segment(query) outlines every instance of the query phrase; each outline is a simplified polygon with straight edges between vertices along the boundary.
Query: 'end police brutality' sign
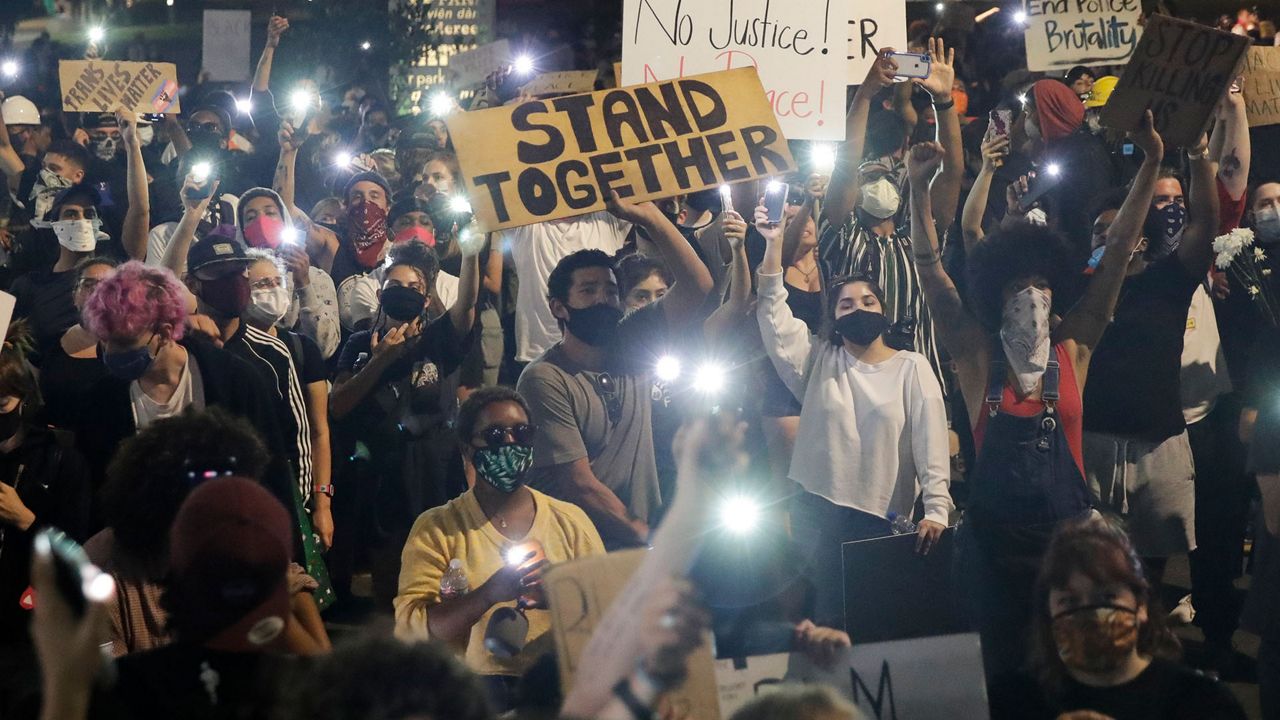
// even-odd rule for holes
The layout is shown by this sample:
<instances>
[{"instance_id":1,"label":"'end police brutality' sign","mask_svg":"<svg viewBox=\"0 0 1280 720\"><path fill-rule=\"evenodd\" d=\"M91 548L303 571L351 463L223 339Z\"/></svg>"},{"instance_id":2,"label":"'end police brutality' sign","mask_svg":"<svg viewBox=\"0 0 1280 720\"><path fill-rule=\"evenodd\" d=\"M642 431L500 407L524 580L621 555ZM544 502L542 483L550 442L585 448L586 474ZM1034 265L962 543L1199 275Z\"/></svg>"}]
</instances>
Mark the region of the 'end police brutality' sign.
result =
<instances>
[{"instance_id":1,"label":"'end police brutality' sign","mask_svg":"<svg viewBox=\"0 0 1280 720\"><path fill-rule=\"evenodd\" d=\"M642 201L790 171L795 165L754 68L745 68L667 81L536 101L453 115L447 121L479 227L490 231L593 212L606 207L600 188L610 188L631 201Z\"/></svg>"},{"instance_id":2,"label":"'end police brutality' sign","mask_svg":"<svg viewBox=\"0 0 1280 720\"><path fill-rule=\"evenodd\" d=\"M1141 35L1141 28L1138 24L1141 8L1141 0L1025 0L1024 9L1028 18L1025 34L1028 68L1033 71L1063 70L1078 65L1124 64L1131 55Z\"/></svg>"}]
</instances>

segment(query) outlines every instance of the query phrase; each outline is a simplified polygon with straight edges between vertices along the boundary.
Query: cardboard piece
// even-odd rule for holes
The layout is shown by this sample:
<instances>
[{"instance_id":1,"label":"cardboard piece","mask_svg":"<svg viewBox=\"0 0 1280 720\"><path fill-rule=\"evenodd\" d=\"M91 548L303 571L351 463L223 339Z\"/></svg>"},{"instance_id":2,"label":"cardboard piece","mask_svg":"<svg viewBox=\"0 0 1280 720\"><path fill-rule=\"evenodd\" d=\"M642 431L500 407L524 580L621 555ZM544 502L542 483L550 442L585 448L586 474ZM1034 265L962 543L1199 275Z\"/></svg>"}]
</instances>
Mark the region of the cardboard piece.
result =
<instances>
[{"instance_id":1,"label":"cardboard piece","mask_svg":"<svg viewBox=\"0 0 1280 720\"><path fill-rule=\"evenodd\" d=\"M250 78L250 58L251 10L204 10L203 19L202 69L209 74L209 80L216 82L247 82Z\"/></svg>"},{"instance_id":2,"label":"cardboard piece","mask_svg":"<svg viewBox=\"0 0 1280 720\"><path fill-rule=\"evenodd\" d=\"M59 75L62 99L62 110L70 112L114 112L123 108L139 113L180 113L176 65L172 63L87 60L78 61L60 60Z\"/></svg>"},{"instance_id":3,"label":"cardboard piece","mask_svg":"<svg viewBox=\"0 0 1280 720\"><path fill-rule=\"evenodd\" d=\"M898 640L963 632L970 628L960 603L960 589L953 587L953 563L956 529L947 528L927 556L915 553L916 534L906 534L843 544L846 631L860 643Z\"/></svg>"},{"instance_id":4,"label":"cardboard piece","mask_svg":"<svg viewBox=\"0 0 1280 720\"><path fill-rule=\"evenodd\" d=\"M1119 65L1128 61L1141 37L1142 29L1138 24L1142 9L1140 0L1024 0L1024 11L1027 17L1025 36L1028 69L1034 71L1050 71L1067 70L1074 66Z\"/></svg>"},{"instance_id":5,"label":"cardboard piece","mask_svg":"<svg viewBox=\"0 0 1280 720\"><path fill-rule=\"evenodd\" d=\"M592 92L598 72L594 70L582 71L575 70L543 73L523 86L523 91L530 96L537 97L548 95L575 94Z\"/></svg>"},{"instance_id":6,"label":"cardboard piece","mask_svg":"<svg viewBox=\"0 0 1280 720\"><path fill-rule=\"evenodd\" d=\"M14 310L16 306L16 297L4 291L0 291L0 345L4 342L7 337L8 331L12 321Z\"/></svg>"},{"instance_id":7,"label":"cardboard piece","mask_svg":"<svg viewBox=\"0 0 1280 720\"><path fill-rule=\"evenodd\" d=\"M847 47L847 30L854 2L783 2L776 0L623 0L623 74L620 84L625 86L737 68L755 67L783 132L791 139L844 140L845 91L850 71L841 51Z\"/></svg>"},{"instance_id":8,"label":"cardboard piece","mask_svg":"<svg viewBox=\"0 0 1280 720\"><path fill-rule=\"evenodd\" d=\"M791 171L795 165L754 69L746 68L680 79L451 115L447 121L479 228L490 231L594 212L606 206L599 188L607 186L626 199L638 202Z\"/></svg>"},{"instance_id":9,"label":"cardboard piece","mask_svg":"<svg viewBox=\"0 0 1280 720\"><path fill-rule=\"evenodd\" d=\"M1145 111L1150 109L1166 146L1193 147L1207 127L1217 104L1237 74L1251 39L1163 15L1153 15L1147 21L1143 35L1101 115L1101 122L1108 127L1129 131L1138 129Z\"/></svg>"},{"instance_id":10,"label":"cardboard piece","mask_svg":"<svg viewBox=\"0 0 1280 720\"><path fill-rule=\"evenodd\" d=\"M885 48L893 48L898 51L908 51L906 0L879 0L875 2L851 3L853 15L848 19L847 81L850 86L862 84L881 50Z\"/></svg>"},{"instance_id":11,"label":"cardboard piece","mask_svg":"<svg viewBox=\"0 0 1280 720\"><path fill-rule=\"evenodd\" d=\"M1242 90L1244 95L1248 120L1251 127L1270 125L1280 123L1280 47L1256 47L1250 47L1246 56Z\"/></svg>"},{"instance_id":12,"label":"cardboard piece","mask_svg":"<svg viewBox=\"0 0 1280 720\"><path fill-rule=\"evenodd\" d=\"M975 632L870 644L855 644L833 668L818 668L800 653L767 655L735 660L717 660L715 669L722 718L726 718L756 697L774 691L790 683L822 684L835 690L860 709L864 718L938 720L957 718L984 720L990 716L979 636Z\"/></svg>"},{"instance_id":13,"label":"cardboard piece","mask_svg":"<svg viewBox=\"0 0 1280 720\"><path fill-rule=\"evenodd\" d=\"M543 582L552 618L552 628L563 692L568 695L579 670L578 660L601 619L644 560L648 551L640 549L589 557L553 566L547 570ZM673 693L672 701L682 718L720 718L713 659L709 639L689 656L687 678L683 687Z\"/></svg>"},{"instance_id":14,"label":"cardboard piece","mask_svg":"<svg viewBox=\"0 0 1280 720\"><path fill-rule=\"evenodd\" d=\"M479 46L453 56L449 60L447 70L450 74L454 85L458 87L467 87L483 83L489 74L498 70L510 63L512 55L509 40L503 39L495 42Z\"/></svg>"}]
</instances>

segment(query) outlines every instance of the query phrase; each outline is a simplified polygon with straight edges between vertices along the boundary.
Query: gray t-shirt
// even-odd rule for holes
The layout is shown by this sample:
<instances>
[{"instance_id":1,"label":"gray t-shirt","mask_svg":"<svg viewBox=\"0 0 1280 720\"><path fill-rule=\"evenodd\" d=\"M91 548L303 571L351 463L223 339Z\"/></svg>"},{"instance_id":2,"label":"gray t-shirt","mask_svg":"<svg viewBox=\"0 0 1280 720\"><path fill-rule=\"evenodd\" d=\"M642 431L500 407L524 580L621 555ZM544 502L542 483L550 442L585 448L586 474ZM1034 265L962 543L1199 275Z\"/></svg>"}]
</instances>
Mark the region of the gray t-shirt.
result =
<instances>
[{"instance_id":1,"label":"gray t-shirt","mask_svg":"<svg viewBox=\"0 0 1280 720\"><path fill-rule=\"evenodd\" d=\"M652 395L649 371L653 363L635 362L640 358L657 356L654 351L665 335L665 316L657 304L631 314L622 323L605 373L583 369L566 356L559 342L525 368L516 387L529 403L533 422L538 426L530 485L572 503L578 500L550 486L548 469L587 457L595 476L617 496L632 516L647 523L661 505L651 422ZM616 400L607 400L611 378Z\"/></svg>"}]
</instances>

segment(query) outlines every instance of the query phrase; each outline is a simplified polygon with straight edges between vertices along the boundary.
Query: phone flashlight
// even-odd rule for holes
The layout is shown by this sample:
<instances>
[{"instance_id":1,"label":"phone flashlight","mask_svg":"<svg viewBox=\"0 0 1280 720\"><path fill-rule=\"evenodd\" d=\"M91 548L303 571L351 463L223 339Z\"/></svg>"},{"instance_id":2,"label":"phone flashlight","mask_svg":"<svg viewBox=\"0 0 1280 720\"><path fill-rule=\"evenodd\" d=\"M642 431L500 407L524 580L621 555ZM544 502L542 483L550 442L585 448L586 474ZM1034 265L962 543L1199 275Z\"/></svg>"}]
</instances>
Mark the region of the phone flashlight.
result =
<instances>
[{"instance_id":1,"label":"phone flashlight","mask_svg":"<svg viewBox=\"0 0 1280 720\"><path fill-rule=\"evenodd\" d=\"M334 154L334 164L340 167L349 167L354 159L351 154L347 152L338 152Z\"/></svg>"},{"instance_id":2,"label":"phone flashlight","mask_svg":"<svg viewBox=\"0 0 1280 720\"><path fill-rule=\"evenodd\" d=\"M105 29L100 26L94 26L88 30L88 37L91 43L98 44L105 38Z\"/></svg>"},{"instance_id":3,"label":"phone flashlight","mask_svg":"<svg viewBox=\"0 0 1280 720\"><path fill-rule=\"evenodd\" d=\"M245 115L250 115L253 109L251 100L248 98L238 98L236 101L236 106L239 113Z\"/></svg>"},{"instance_id":4,"label":"phone flashlight","mask_svg":"<svg viewBox=\"0 0 1280 720\"><path fill-rule=\"evenodd\" d=\"M19 65L17 61L13 60L5 60L0 65L0 73L2 73L5 78L15 78L19 72Z\"/></svg>"},{"instance_id":5,"label":"phone flashlight","mask_svg":"<svg viewBox=\"0 0 1280 720\"><path fill-rule=\"evenodd\" d=\"M722 207L725 212L734 212L734 208L732 200L732 192L731 187L727 184L723 184L719 186L719 190L722 200Z\"/></svg>"},{"instance_id":6,"label":"phone flashlight","mask_svg":"<svg viewBox=\"0 0 1280 720\"><path fill-rule=\"evenodd\" d=\"M534 69L534 63L532 58L526 54L522 54L515 58L512 65L514 72L523 76L527 76L533 73Z\"/></svg>"},{"instance_id":7,"label":"phone flashlight","mask_svg":"<svg viewBox=\"0 0 1280 720\"><path fill-rule=\"evenodd\" d=\"M770 180L766 187L764 198L764 203L767 213L767 219L769 223L776 224L782 221L787 189L786 185L775 180Z\"/></svg>"},{"instance_id":8,"label":"phone flashlight","mask_svg":"<svg viewBox=\"0 0 1280 720\"><path fill-rule=\"evenodd\" d=\"M745 495L734 495L723 500L719 508L719 519L721 527L734 535L746 535L755 529L759 523L761 511L759 503L754 499Z\"/></svg>"},{"instance_id":9,"label":"phone flashlight","mask_svg":"<svg viewBox=\"0 0 1280 720\"><path fill-rule=\"evenodd\" d=\"M810 163L814 171L820 174L828 175L834 170L836 163L836 150L833 144L826 143L813 143L810 149Z\"/></svg>"},{"instance_id":10,"label":"phone flashlight","mask_svg":"<svg viewBox=\"0 0 1280 720\"><path fill-rule=\"evenodd\" d=\"M472 212L472 207L468 199L463 196L453 196L449 202L450 211L456 214L468 214Z\"/></svg>"},{"instance_id":11,"label":"phone flashlight","mask_svg":"<svg viewBox=\"0 0 1280 720\"><path fill-rule=\"evenodd\" d=\"M454 101L447 93L440 91L433 94L430 99L430 111L433 116L438 117L442 117L449 114L452 110L454 106Z\"/></svg>"},{"instance_id":12,"label":"phone flashlight","mask_svg":"<svg viewBox=\"0 0 1280 720\"><path fill-rule=\"evenodd\" d=\"M310 92L304 89L296 89L290 96L290 106L296 113L303 114L307 112L310 108L312 103L312 96Z\"/></svg>"},{"instance_id":13,"label":"phone flashlight","mask_svg":"<svg viewBox=\"0 0 1280 720\"><path fill-rule=\"evenodd\" d=\"M207 182L212 172L212 164L207 161L203 161L192 164L191 175L193 180L198 183L203 183Z\"/></svg>"},{"instance_id":14,"label":"phone flashlight","mask_svg":"<svg viewBox=\"0 0 1280 720\"><path fill-rule=\"evenodd\" d=\"M682 370L680 361L677 357L670 355L664 355L657 360L654 370L657 379L664 382L673 382L679 378Z\"/></svg>"},{"instance_id":15,"label":"phone flashlight","mask_svg":"<svg viewBox=\"0 0 1280 720\"><path fill-rule=\"evenodd\" d=\"M1046 165L1045 170L1047 174L1053 177L1059 176L1061 172L1061 166L1057 163L1050 163Z\"/></svg>"},{"instance_id":16,"label":"phone flashlight","mask_svg":"<svg viewBox=\"0 0 1280 720\"><path fill-rule=\"evenodd\" d=\"M296 244L299 239L299 233L297 229L291 225L285 227L281 232L281 241L286 244Z\"/></svg>"},{"instance_id":17,"label":"phone flashlight","mask_svg":"<svg viewBox=\"0 0 1280 720\"><path fill-rule=\"evenodd\" d=\"M693 378L693 388L704 395L713 396L720 394L725 388L727 384L727 370L723 365L713 362L706 362L697 368Z\"/></svg>"}]
</instances>

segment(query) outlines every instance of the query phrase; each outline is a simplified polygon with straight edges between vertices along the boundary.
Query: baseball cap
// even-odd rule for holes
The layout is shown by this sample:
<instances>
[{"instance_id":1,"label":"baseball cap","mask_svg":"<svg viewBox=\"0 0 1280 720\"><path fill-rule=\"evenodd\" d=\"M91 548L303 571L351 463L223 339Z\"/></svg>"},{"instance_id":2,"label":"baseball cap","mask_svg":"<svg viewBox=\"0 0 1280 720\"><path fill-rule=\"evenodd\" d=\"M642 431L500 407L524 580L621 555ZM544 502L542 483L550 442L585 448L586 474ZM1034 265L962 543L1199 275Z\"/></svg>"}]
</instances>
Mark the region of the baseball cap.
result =
<instances>
[{"instance_id":1,"label":"baseball cap","mask_svg":"<svg viewBox=\"0 0 1280 720\"><path fill-rule=\"evenodd\" d=\"M98 190L92 185L83 182L61 190L57 194L49 210L46 214L45 219L56 219L60 207L72 200L88 201L88 205L96 208L101 205L102 199Z\"/></svg>"},{"instance_id":2,"label":"baseball cap","mask_svg":"<svg viewBox=\"0 0 1280 720\"><path fill-rule=\"evenodd\" d=\"M287 575L292 545L290 515L275 497L255 481L235 476L204 480L185 499L170 529L170 590L174 607L181 608L183 638L216 650L235 652L256 652L273 643L282 634L289 611Z\"/></svg>"},{"instance_id":3,"label":"baseball cap","mask_svg":"<svg viewBox=\"0 0 1280 720\"><path fill-rule=\"evenodd\" d=\"M236 229L233 225L223 224L214 228L202 239L192 244L188 251L187 260L187 269L189 273L194 274L205 271L222 269L234 265L242 267L249 265L253 260L248 257L245 246L235 238ZM211 272L204 274L212 276Z\"/></svg>"},{"instance_id":4,"label":"baseball cap","mask_svg":"<svg viewBox=\"0 0 1280 720\"><path fill-rule=\"evenodd\" d=\"M41 119L36 105L30 100L22 96L12 96L4 99L0 107L0 113L6 126L31 125L41 125Z\"/></svg>"},{"instance_id":5,"label":"baseball cap","mask_svg":"<svg viewBox=\"0 0 1280 720\"><path fill-rule=\"evenodd\" d=\"M1117 76L1104 76L1096 80L1093 85L1090 93L1084 104L1086 108L1093 108L1102 107L1106 105L1118 81Z\"/></svg>"}]
</instances>

